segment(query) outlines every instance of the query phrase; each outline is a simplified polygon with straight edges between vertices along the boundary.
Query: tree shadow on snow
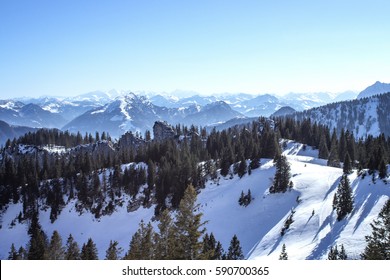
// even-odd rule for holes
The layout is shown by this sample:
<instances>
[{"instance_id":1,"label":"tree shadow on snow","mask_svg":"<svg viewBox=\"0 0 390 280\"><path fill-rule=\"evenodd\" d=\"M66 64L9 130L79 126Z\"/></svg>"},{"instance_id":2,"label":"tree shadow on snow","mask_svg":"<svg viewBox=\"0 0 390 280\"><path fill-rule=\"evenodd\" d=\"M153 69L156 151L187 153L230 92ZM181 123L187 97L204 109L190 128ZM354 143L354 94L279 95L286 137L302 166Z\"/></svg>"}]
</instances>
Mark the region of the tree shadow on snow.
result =
<instances>
[{"instance_id":1,"label":"tree shadow on snow","mask_svg":"<svg viewBox=\"0 0 390 280\"><path fill-rule=\"evenodd\" d=\"M340 236L340 234L343 230L347 224L349 219L342 219L344 220L338 222L336 221L334 225L328 233L320 241L311 253L306 259L310 260L314 259L318 259L324 255L330 248L333 244L336 239ZM332 221L332 216L333 210L332 212L324 221L320 228L313 239L313 242L315 239L322 230L328 225L330 226Z\"/></svg>"}]
</instances>

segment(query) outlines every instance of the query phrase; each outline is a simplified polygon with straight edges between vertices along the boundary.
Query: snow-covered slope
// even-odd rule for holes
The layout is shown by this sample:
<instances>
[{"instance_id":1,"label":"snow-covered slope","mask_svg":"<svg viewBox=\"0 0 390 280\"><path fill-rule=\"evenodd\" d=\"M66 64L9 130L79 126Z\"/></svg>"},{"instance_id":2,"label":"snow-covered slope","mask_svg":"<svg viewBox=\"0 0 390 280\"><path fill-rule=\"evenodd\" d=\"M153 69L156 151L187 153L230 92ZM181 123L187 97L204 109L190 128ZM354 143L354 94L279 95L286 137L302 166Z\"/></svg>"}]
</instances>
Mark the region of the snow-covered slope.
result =
<instances>
[{"instance_id":1,"label":"snow-covered slope","mask_svg":"<svg viewBox=\"0 0 390 280\"><path fill-rule=\"evenodd\" d=\"M356 172L349 176L353 190L355 203L353 212L338 223L332 207L332 200L342 173L341 169L326 166L326 162L317 158L318 151L308 147L304 149L302 144L288 141L285 152L291 166L294 189L283 194L271 194L267 191L272 182L275 170L271 159L262 159L260 168L252 171L251 175L246 174L241 180L238 176L222 178L216 181L208 181L205 188L198 194L198 202L203 213L203 220L208 222L206 226L208 232L213 232L217 240L221 241L226 250L233 235L237 234L245 255L250 259L278 258L282 245L286 244L289 259L325 259L331 246L344 244L349 257L358 258L365 245L365 236L371 233L370 223L376 218L385 201L390 197L390 186L378 179L374 185L371 176L357 177ZM81 246L91 236L97 245L100 258L104 258L105 252L111 240L117 240L122 248L128 249L130 239L137 229L142 218L146 223L153 217L154 208L142 208L130 213L126 209L128 197L123 196L123 206L111 215L95 219L91 213L87 212L80 215L75 209L74 200L67 205L54 223L50 223L49 211L40 213L40 221L45 232L50 236L54 230L58 230L65 241L70 232ZM17 248L28 243L27 223L18 224L16 217L21 210L21 204L11 205L1 216L0 243L0 259L6 258L12 242ZM247 207L238 205L238 200L242 191L246 193L249 188L254 199ZM291 209L295 211L293 222L282 238L280 232L286 219L290 215ZM16 221L15 225L11 225L12 221Z\"/></svg>"}]
</instances>

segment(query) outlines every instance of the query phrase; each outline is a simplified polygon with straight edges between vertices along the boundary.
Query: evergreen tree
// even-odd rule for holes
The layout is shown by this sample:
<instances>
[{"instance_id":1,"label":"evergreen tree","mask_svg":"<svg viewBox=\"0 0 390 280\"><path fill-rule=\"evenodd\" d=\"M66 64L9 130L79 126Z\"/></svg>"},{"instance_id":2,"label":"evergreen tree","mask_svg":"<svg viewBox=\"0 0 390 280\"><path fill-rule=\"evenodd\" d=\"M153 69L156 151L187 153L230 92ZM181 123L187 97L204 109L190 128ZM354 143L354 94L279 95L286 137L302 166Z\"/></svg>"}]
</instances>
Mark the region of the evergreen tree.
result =
<instances>
[{"instance_id":1,"label":"evergreen tree","mask_svg":"<svg viewBox=\"0 0 390 280\"><path fill-rule=\"evenodd\" d=\"M120 254L122 253L123 249L120 247L117 246L119 245L117 241L114 241L110 240L110 243L108 248L106 251L106 255L105 259L108 260L119 260L120 258Z\"/></svg>"},{"instance_id":2,"label":"evergreen tree","mask_svg":"<svg viewBox=\"0 0 390 280\"><path fill-rule=\"evenodd\" d=\"M154 259L154 242L153 238L155 235L151 223L145 226L144 220L141 220L138 231L132 236L128 252L125 257L125 259L132 260L149 260Z\"/></svg>"},{"instance_id":3,"label":"evergreen tree","mask_svg":"<svg viewBox=\"0 0 390 280\"><path fill-rule=\"evenodd\" d=\"M67 240L65 254L65 259L68 260L80 260L80 251L79 247L77 243L74 239L72 235L70 234Z\"/></svg>"},{"instance_id":4,"label":"evergreen tree","mask_svg":"<svg viewBox=\"0 0 390 280\"><path fill-rule=\"evenodd\" d=\"M324 135L321 135L321 138L319 146L319 153L318 157L322 159L328 159L329 155L329 151L328 147L326 143L326 139Z\"/></svg>"},{"instance_id":5,"label":"evergreen tree","mask_svg":"<svg viewBox=\"0 0 390 280\"><path fill-rule=\"evenodd\" d=\"M377 218L371 224L372 232L370 236L366 236L366 240L367 244L364 251L361 255L362 259L371 260L390 260L390 199L388 199L379 213Z\"/></svg>"},{"instance_id":6,"label":"evergreen tree","mask_svg":"<svg viewBox=\"0 0 390 280\"><path fill-rule=\"evenodd\" d=\"M328 254L328 260L338 260L339 258L339 254L338 249L336 244L333 248L332 246Z\"/></svg>"},{"instance_id":7,"label":"evergreen tree","mask_svg":"<svg viewBox=\"0 0 390 280\"><path fill-rule=\"evenodd\" d=\"M201 228L206 224L201 222L202 213L198 212L199 205L196 204L196 192L192 185L189 185L185 191L183 198L180 203L176 218L175 226L177 234L177 240L180 244L177 250L175 258L178 259L194 260L200 258L202 248L202 244L199 240L201 236L205 231L205 228Z\"/></svg>"},{"instance_id":8,"label":"evergreen tree","mask_svg":"<svg viewBox=\"0 0 390 280\"><path fill-rule=\"evenodd\" d=\"M8 260L19 260L19 255L14 245L14 243L12 243L8 257Z\"/></svg>"},{"instance_id":9,"label":"evergreen tree","mask_svg":"<svg viewBox=\"0 0 390 280\"><path fill-rule=\"evenodd\" d=\"M346 174L351 174L352 172L352 165L350 157L348 151L347 153L346 151L344 160L343 165L343 173Z\"/></svg>"},{"instance_id":10,"label":"evergreen tree","mask_svg":"<svg viewBox=\"0 0 390 280\"><path fill-rule=\"evenodd\" d=\"M378 169L379 167L379 177L380 179L384 179L388 176L387 171L387 166L383 158L383 156L379 164L379 165Z\"/></svg>"},{"instance_id":11,"label":"evergreen tree","mask_svg":"<svg viewBox=\"0 0 390 280\"><path fill-rule=\"evenodd\" d=\"M30 239L28 247L28 256L27 256L29 260L43 260L47 258L47 244L48 244L46 235L41 228L41 226L38 219L38 213L35 212L32 218L30 227L28 232L30 236Z\"/></svg>"},{"instance_id":12,"label":"evergreen tree","mask_svg":"<svg viewBox=\"0 0 390 280\"><path fill-rule=\"evenodd\" d=\"M337 243L333 248L332 246L328 254L328 260L347 260L348 258L343 244L342 244L339 252L338 248Z\"/></svg>"},{"instance_id":13,"label":"evergreen tree","mask_svg":"<svg viewBox=\"0 0 390 280\"><path fill-rule=\"evenodd\" d=\"M352 189L351 189L349 180L346 174L343 174L336 193L336 200L337 204L333 206L336 210L337 214L337 220L339 221L343 219L346 215L352 212L353 208L353 204Z\"/></svg>"},{"instance_id":14,"label":"evergreen tree","mask_svg":"<svg viewBox=\"0 0 390 280\"><path fill-rule=\"evenodd\" d=\"M288 260L288 255L286 251L286 247L284 243L282 246L282 250L279 257L279 260Z\"/></svg>"},{"instance_id":15,"label":"evergreen tree","mask_svg":"<svg viewBox=\"0 0 390 280\"><path fill-rule=\"evenodd\" d=\"M176 236L173 221L167 208L161 213L159 224L158 223L159 232L155 234L155 258L158 260L167 260L174 259L176 244Z\"/></svg>"},{"instance_id":16,"label":"evergreen tree","mask_svg":"<svg viewBox=\"0 0 390 280\"><path fill-rule=\"evenodd\" d=\"M89 238L86 244L84 243L82 247L81 254L80 253L81 260L98 260L98 251L95 244L92 239L93 238Z\"/></svg>"},{"instance_id":17,"label":"evergreen tree","mask_svg":"<svg viewBox=\"0 0 390 280\"><path fill-rule=\"evenodd\" d=\"M331 146L329 155L327 165L333 167L340 167L339 151L338 146L337 138L335 130L334 130L332 135Z\"/></svg>"},{"instance_id":18,"label":"evergreen tree","mask_svg":"<svg viewBox=\"0 0 390 280\"><path fill-rule=\"evenodd\" d=\"M244 259L244 258L241 246L240 247L240 242L237 237L238 236L234 235L230 243L230 246L229 246L226 258L228 260L240 260Z\"/></svg>"},{"instance_id":19,"label":"evergreen tree","mask_svg":"<svg viewBox=\"0 0 390 280\"><path fill-rule=\"evenodd\" d=\"M65 250L62 243L62 239L58 232L56 231L54 231L51 237L51 238L48 249L48 259L51 260L63 260L65 257Z\"/></svg>"},{"instance_id":20,"label":"evergreen tree","mask_svg":"<svg viewBox=\"0 0 390 280\"><path fill-rule=\"evenodd\" d=\"M247 172L247 164L245 159L243 157L239 164L237 173L240 178L242 178Z\"/></svg>"},{"instance_id":21,"label":"evergreen tree","mask_svg":"<svg viewBox=\"0 0 390 280\"><path fill-rule=\"evenodd\" d=\"M142 256L141 239L141 235L138 230L137 232L135 232L131 239L128 252L126 254L124 258L124 259L129 260L142 260Z\"/></svg>"},{"instance_id":22,"label":"evergreen tree","mask_svg":"<svg viewBox=\"0 0 390 280\"><path fill-rule=\"evenodd\" d=\"M341 248L339 254L339 260L347 260L348 258L348 257L345 250L344 246L342 243Z\"/></svg>"},{"instance_id":23,"label":"evergreen tree","mask_svg":"<svg viewBox=\"0 0 390 280\"><path fill-rule=\"evenodd\" d=\"M273 184L270 189L270 193L277 193L284 192L288 189L291 176L291 169L286 157L287 156L281 155L277 157L275 161L276 171L274 178Z\"/></svg>"}]
</instances>

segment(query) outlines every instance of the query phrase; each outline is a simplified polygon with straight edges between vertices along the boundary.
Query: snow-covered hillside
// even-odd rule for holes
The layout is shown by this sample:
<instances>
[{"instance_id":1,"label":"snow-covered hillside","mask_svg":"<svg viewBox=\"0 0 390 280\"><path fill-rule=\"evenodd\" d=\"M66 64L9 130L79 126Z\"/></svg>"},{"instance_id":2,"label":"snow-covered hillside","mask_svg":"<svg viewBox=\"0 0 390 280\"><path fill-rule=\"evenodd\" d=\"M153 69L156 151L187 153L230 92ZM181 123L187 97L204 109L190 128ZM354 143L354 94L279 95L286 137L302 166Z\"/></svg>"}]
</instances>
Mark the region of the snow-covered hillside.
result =
<instances>
[{"instance_id":1,"label":"snow-covered hillside","mask_svg":"<svg viewBox=\"0 0 390 280\"><path fill-rule=\"evenodd\" d=\"M370 223L376 218L385 201L390 197L390 186L378 179L372 184L372 176L358 177L356 171L349 176L355 200L353 212L340 222L336 221L336 215L332 209L332 200L342 173L341 169L326 166L326 162L317 158L318 151L308 147L304 149L302 144L289 141L284 152L291 165L292 179L294 186L292 190L283 194L271 194L267 191L271 184L275 171L272 160L262 159L260 168L252 171L251 175L246 174L242 179L235 175L231 180L228 176L215 181L208 181L205 188L198 194L198 202L203 213L203 220L208 222L206 226L208 232L213 232L217 240L221 241L226 250L233 235L237 234L246 257L250 259L260 259L264 258L277 259L284 243L290 259L325 259L331 246L344 244L349 257L358 258L365 245L365 236L371 233ZM146 223L153 218L154 206L148 209L142 208L128 214L126 200L122 207L111 215L95 219L91 213L77 213L73 201L67 205L54 223L50 223L49 211L40 213L40 221L45 232L50 236L54 230L58 230L65 242L70 232L81 246L91 236L98 247L100 258L104 258L110 240L117 240L122 248L127 251L130 240L142 218ZM0 259L7 258L12 242L18 248L27 244L29 238L27 234L28 224L18 224L16 217L21 210L21 204L11 205L1 216L0 243ZM247 207L238 205L238 200L242 191L246 193L249 188L254 199ZM294 209L293 223L282 238L280 233L285 221ZM14 226L11 221L16 221Z\"/></svg>"}]
</instances>

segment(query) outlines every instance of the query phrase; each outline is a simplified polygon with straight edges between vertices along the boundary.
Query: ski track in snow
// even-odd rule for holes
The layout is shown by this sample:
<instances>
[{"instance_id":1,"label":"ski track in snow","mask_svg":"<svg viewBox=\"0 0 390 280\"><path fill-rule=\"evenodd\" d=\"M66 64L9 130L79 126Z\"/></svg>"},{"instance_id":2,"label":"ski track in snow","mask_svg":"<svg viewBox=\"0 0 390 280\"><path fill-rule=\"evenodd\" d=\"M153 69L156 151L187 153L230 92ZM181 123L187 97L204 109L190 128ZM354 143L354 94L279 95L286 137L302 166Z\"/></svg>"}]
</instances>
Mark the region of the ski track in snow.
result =
<instances>
[{"instance_id":1,"label":"ski track in snow","mask_svg":"<svg viewBox=\"0 0 390 280\"><path fill-rule=\"evenodd\" d=\"M283 194L269 194L268 189L272 183L275 170L272 159L262 159L260 168L252 171L252 175L245 175L242 179L235 175L232 179L221 177L215 181L209 180L198 196L198 201L208 233L213 232L217 240L221 241L226 251L234 234L238 236L245 255L250 259L278 259L283 244L285 244L289 259L326 259L331 246L344 244L349 257L358 259L365 246L365 236L371 233L370 223L376 218L384 203L390 196L390 186L379 180L373 185L370 175L360 179L355 172L349 176L355 200L353 212L340 222L336 221L336 215L332 209L332 201L343 170L326 166L326 161L317 158L319 151L292 141L286 141L287 146L284 152L291 165L292 180L294 184L293 189ZM40 222L49 238L54 230L60 231L64 244L71 233L80 246L92 237L99 251L99 258L103 259L110 240L116 240L123 249L127 252L131 236L137 231L140 220L150 221L154 214L154 206L148 209L140 207L136 212L127 213L126 204L110 216L104 216L96 220L91 213L85 212L81 215L75 212L73 200L64 208L56 221L51 223L49 217L50 209L40 212ZM22 204L10 204L8 208L0 217L1 226L0 233L0 259L6 259L12 242L16 248L26 245L29 239L27 234L28 224L24 223L10 227L11 223L22 209ZM247 207L239 206L238 200L242 191L246 192L250 189L254 199ZM293 222L282 238L280 232L292 209L295 211ZM156 221L152 224L156 228Z\"/></svg>"}]
</instances>

